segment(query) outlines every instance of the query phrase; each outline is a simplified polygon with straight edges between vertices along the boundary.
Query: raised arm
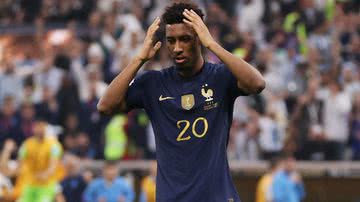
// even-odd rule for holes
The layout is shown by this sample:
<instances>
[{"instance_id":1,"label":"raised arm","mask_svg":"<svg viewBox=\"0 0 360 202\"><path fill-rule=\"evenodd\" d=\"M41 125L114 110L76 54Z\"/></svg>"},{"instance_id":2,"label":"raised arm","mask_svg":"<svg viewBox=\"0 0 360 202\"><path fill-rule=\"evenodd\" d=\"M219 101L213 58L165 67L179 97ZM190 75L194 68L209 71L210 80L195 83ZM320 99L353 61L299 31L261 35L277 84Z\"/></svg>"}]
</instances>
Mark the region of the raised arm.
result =
<instances>
[{"instance_id":1,"label":"raised arm","mask_svg":"<svg viewBox=\"0 0 360 202\"><path fill-rule=\"evenodd\" d=\"M125 111L126 109L125 96L128 89L129 84L134 78L136 74L141 67L144 63L152 58L161 46L161 42L157 42L154 46L153 38L155 33L159 27L160 22L160 18L156 18L154 22L150 26L147 31L143 46L138 55L131 60L131 61L124 69L110 84L107 88L105 94L101 98L97 106L100 113L105 114L112 114L119 111Z\"/></svg>"},{"instance_id":2,"label":"raised arm","mask_svg":"<svg viewBox=\"0 0 360 202\"><path fill-rule=\"evenodd\" d=\"M245 61L235 56L226 50L215 41L200 16L196 15L198 14L192 10L185 10L183 13L186 18L184 22L193 28L197 34L203 46L204 46L214 53L230 70L237 80L237 84L238 88L248 94L257 94L261 92L265 87L265 83L264 79L260 73L253 67Z\"/></svg>"},{"instance_id":3,"label":"raised arm","mask_svg":"<svg viewBox=\"0 0 360 202\"><path fill-rule=\"evenodd\" d=\"M9 177L12 177L16 175L18 169L13 169L9 168L9 162L11 154L16 150L16 144L13 140L9 139L8 138L5 142L3 149L0 153L0 172Z\"/></svg>"}]
</instances>

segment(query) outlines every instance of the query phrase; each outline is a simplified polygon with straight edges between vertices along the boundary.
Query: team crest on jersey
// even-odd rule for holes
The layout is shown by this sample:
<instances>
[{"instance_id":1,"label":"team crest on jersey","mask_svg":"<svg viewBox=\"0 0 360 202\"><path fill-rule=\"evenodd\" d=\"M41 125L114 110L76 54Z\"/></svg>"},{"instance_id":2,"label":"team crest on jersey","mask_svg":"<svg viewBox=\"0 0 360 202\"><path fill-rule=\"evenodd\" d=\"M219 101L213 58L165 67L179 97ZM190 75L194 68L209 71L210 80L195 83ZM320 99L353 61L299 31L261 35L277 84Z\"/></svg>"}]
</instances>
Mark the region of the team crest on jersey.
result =
<instances>
[{"instance_id":1,"label":"team crest on jersey","mask_svg":"<svg viewBox=\"0 0 360 202\"><path fill-rule=\"evenodd\" d=\"M206 84L202 86L201 91L202 96L206 98L205 99L204 110L208 110L218 107L218 103L214 101L213 97L214 95L214 91L208 87L208 84Z\"/></svg>"},{"instance_id":2,"label":"team crest on jersey","mask_svg":"<svg viewBox=\"0 0 360 202\"><path fill-rule=\"evenodd\" d=\"M203 96L207 99L204 101L208 102L213 100L213 90L209 88L208 89L208 84L206 84L202 86L201 92L202 96Z\"/></svg>"},{"instance_id":3,"label":"team crest on jersey","mask_svg":"<svg viewBox=\"0 0 360 202\"><path fill-rule=\"evenodd\" d=\"M194 95L192 94L189 94L181 96L181 102L182 108L186 109L184 110L188 110L192 109L195 104L195 102Z\"/></svg>"}]
</instances>

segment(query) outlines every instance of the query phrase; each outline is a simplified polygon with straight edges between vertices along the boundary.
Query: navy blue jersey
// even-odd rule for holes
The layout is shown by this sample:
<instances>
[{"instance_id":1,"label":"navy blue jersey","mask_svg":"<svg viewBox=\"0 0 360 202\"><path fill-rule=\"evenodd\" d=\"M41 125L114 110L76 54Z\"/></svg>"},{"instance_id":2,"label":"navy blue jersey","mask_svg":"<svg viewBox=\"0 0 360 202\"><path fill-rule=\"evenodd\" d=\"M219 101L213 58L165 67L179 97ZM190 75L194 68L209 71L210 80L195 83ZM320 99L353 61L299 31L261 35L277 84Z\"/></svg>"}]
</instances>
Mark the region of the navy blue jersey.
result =
<instances>
[{"instance_id":1,"label":"navy blue jersey","mask_svg":"<svg viewBox=\"0 0 360 202\"><path fill-rule=\"evenodd\" d=\"M149 71L139 76L130 84L127 94L126 100L128 108L144 108L150 119L154 130L156 142L156 153L158 165L156 198L157 202L239 202L240 200L231 178L227 158L226 150L229 137L229 130L232 122L233 104L237 96L242 94L238 88L236 79L224 65L205 63L200 72L191 78L184 78L179 75L175 67L171 67L160 71Z\"/></svg>"}]
</instances>

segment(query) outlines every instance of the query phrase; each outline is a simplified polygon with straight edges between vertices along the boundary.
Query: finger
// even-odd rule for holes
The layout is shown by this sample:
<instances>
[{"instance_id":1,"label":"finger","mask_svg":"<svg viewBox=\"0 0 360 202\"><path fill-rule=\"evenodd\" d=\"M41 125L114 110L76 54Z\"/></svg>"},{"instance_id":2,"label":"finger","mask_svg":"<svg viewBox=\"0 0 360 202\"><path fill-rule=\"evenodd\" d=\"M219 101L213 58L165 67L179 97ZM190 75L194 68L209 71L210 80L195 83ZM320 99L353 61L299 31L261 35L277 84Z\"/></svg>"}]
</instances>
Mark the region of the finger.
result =
<instances>
[{"instance_id":1,"label":"finger","mask_svg":"<svg viewBox=\"0 0 360 202\"><path fill-rule=\"evenodd\" d=\"M155 26L148 29L147 36L145 37L149 38L152 38L157 30L159 29L160 25L155 25Z\"/></svg>"},{"instance_id":2,"label":"finger","mask_svg":"<svg viewBox=\"0 0 360 202\"><path fill-rule=\"evenodd\" d=\"M161 18L157 17L156 18L150 26L151 27L159 24L160 23L160 19Z\"/></svg>"},{"instance_id":3,"label":"finger","mask_svg":"<svg viewBox=\"0 0 360 202\"><path fill-rule=\"evenodd\" d=\"M148 32L152 32L155 28L156 31L159 27L160 22L160 18L158 16L150 26L149 25Z\"/></svg>"},{"instance_id":4,"label":"finger","mask_svg":"<svg viewBox=\"0 0 360 202\"><path fill-rule=\"evenodd\" d=\"M183 13L183 14L188 20L193 21L194 17L193 19L193 15L192 17L191 14L186 8Z\"/></svg>"},{"instance_id":5,"label":"finger","mask_svg":"<svg viewBox=\"0 0 360 202\"><path fill-rule=\"evenodd\" d=\"M192 17L193 15L193 17L198 19L201 20L202 20L200 16L193 10L191 9L189 12Z\"/></svg>"},{"instance_id":6,"label":"finger","mask_svg":"<svg viewBox=\"0 0 360 202\"><path fill-rule=\"evenodd\" d=\"M149 29L148 35L152 37L157 30L158 30L160 26L158 25L156 26L151 29Z\"/></svg>"},{"instance_id":7,"label":"finger","mask_svg":"<svg viewBox=\"0 0 360 202\"><path fill-rule=\"evenodd\" d=\"M190 21L186 19L183 19L183 23L184 22L190 26L193 27L193 23Z\"/></svg>"},{"instance_id":8,"label":"finger","mask_svg":"<svg viewBox=\"0 0 360 202\"><path fill-rule=\"evenodd\" d=\"M155 45L154 48L154 50L155 52L159 50L162 44L159 40Z\"/></svg>"}]
</instances>

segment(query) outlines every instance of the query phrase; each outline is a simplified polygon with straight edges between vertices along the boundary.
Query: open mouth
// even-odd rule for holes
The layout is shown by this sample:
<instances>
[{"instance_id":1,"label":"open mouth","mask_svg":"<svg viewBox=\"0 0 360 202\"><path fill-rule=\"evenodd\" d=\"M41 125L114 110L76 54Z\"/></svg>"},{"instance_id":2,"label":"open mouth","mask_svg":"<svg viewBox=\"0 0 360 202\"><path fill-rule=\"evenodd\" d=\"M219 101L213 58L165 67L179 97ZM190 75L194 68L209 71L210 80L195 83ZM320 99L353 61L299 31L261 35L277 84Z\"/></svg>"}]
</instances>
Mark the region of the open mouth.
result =
<instances>
[{"instance_id":1,"label":"open mouth","mask_svg":"<svg viewBox=\"0 0 360 202\"><path fill-rule=\"evenodd\" d=\"M186 58L184 57L176 57L175 59L175 63L180 64L182 64L186 62Z\"/></svg>"}]
</instances>

